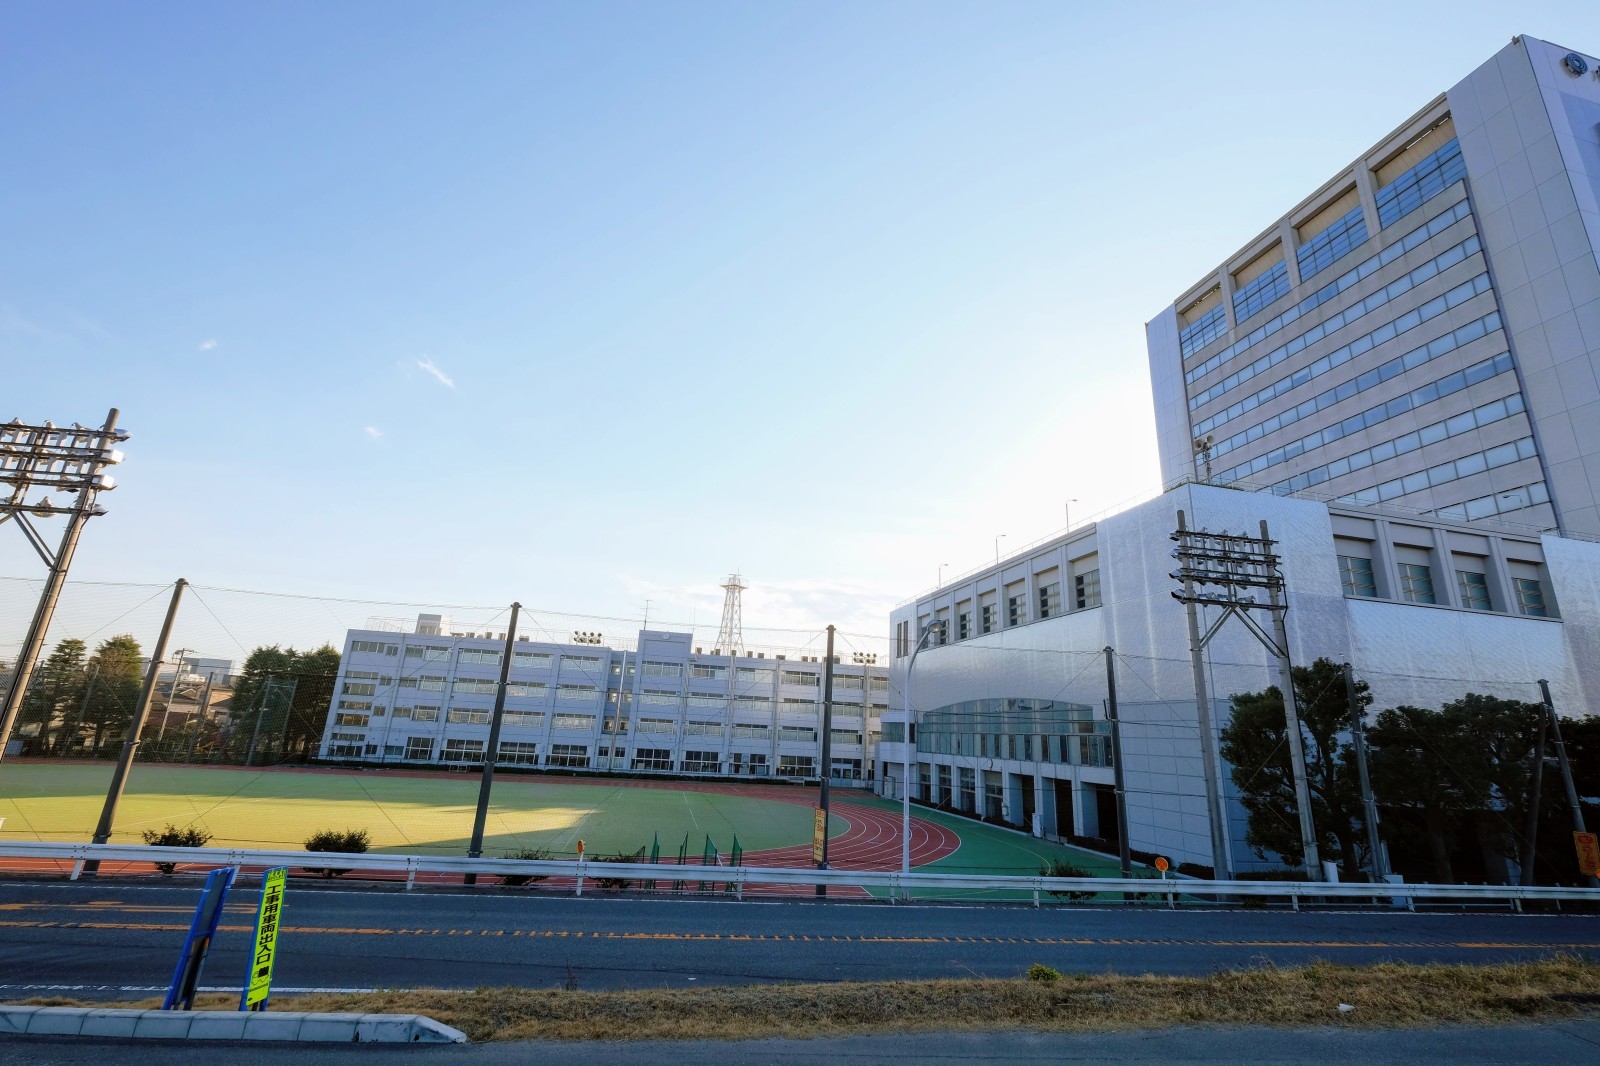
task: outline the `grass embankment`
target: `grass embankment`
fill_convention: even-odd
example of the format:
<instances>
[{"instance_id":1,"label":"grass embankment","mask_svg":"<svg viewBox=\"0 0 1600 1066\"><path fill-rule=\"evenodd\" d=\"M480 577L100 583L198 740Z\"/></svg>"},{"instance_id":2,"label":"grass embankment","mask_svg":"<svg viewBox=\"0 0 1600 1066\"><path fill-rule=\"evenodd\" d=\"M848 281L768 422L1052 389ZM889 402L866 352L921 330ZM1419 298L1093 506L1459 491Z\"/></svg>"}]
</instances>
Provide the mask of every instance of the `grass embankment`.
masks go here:
<instances>
[{"instance_id":1,"label":"grass embankment","mask_svg":"<svg viewBox=\"0 0 1600 1066\"><path fill-rule=\"evenodd\" d=\"M1563 957L1533 963L1490 966L1394 965L1348 967L1321 963L1299 968L1220 972L1201 977L1066 975L1056 981L958 980L717 987L691 990L595 991L501 988L460 991L424 990L368 994L324 994L274 998L273 1009L342 1012L420 1013L463 1030L474 1041L544 1039L595 1040L804 1038L869 1033L966 1030L1098 1031L1198 1026L1334 1026L1372 1028L1421 1027L1445 1024L1491 1025L1579 1015L1600 1005L1600 962ZM232 1010L238 999L215 996L204 1007Z\"/></svg>"}]
</instances>

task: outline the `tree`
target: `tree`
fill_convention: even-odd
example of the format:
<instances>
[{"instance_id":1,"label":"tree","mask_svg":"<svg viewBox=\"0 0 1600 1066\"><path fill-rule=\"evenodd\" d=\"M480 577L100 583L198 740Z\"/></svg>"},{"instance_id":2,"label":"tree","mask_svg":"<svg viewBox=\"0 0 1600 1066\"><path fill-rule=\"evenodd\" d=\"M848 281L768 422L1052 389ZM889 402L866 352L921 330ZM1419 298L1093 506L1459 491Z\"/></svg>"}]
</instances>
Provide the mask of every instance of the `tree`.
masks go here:
<instances>
[{"instance_id":1,"label":"tree","mask_svg":"<svg viewBox=\"0 0 1600 1066\"><path fill-rule=\"evenodd\" d=\"M1350 745L1343 738L1349 734L1350 714L1341 665L1321 657L1309 666L1291 669L1297 706L1305 742L1306 769L1319 850L1324 858L1341 862L1346 879L1359 880L1362 821L1358 774ZM1281 690L1276 685L1261 692L1233 695L1230 721L1221 731L1221 755L1232 767L1231 775L1247 813L1246 841L1261 858L1273 851L1291 866L1304 863L1286 718ZM1366 683L1356 682L1357 704L1364 709L1371 701Z\"/></svg>"},{"instance_id":2,"label":"tree","mask_svg":"<svg viewBox=\"0 0 1600 1066\"><path fill-rule=\"evenodd\" d=\"M1526 814L1532 758L1543 715L1542 706L1470 693L1436 711L1407 706L1381 712L1369 733L1373 790L1384 804L1407 814L1425 840L1435 878L1446 883L1456 880L1450 851L1461 843L1463 827L1475 825L1478 837L1501 856L1514 856Z\"/></svg>"},{"instance_id":3,"label":"tree","mask_svg":"<svg viewBox=\"0 0 1600 1066\"><path fill-rule=\"evenodd\" d=\"M339 670L340 652L326 644L316 650L303 653L276 645L258 647L248 656L236 682L231 700L229 757L241 760L252 758L272 751L274 760L292 754L304 757L320 742L332 696L334 679Z\"/></svg>"},{"instance_id":4,"label":"tree","mask_svg":"<svg viewBox=\"0 0 1600 1066\"><path fill-rule=\"evenodd\" d=\"M75 637L61 640L33 677L19 712L18 725L35 727L34 753L41 754L56 747L67 720L78 710L85 683L85 643Z\"/></svg>"},{"instance_id":5,"label":"tree","mask_svg":"<svg viewBox=\"0 0 1600 1066\"><path fill-rule=\"evenodd\" d=\"M99 756L107 741L126 731L132 720L142 683L141 666L142 651L138 642L133 636L124 634L107 639L100 644L91 658L88 668L95 681L82 702L84 724L93 729L92 753Z\"/></svg>"}]
</instances>

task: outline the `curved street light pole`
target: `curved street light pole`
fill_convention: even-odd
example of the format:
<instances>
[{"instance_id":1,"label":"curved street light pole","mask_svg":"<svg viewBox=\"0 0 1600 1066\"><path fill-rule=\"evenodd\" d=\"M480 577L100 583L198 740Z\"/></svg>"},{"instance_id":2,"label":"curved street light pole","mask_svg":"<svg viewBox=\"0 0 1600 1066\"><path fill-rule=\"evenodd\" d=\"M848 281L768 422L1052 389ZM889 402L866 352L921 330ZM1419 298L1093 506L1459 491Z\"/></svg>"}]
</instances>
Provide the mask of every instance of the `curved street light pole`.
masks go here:
<instances>
[{"instance_id":1,"label":"curved street light pole","mask_svg":"<svg viewBox=\"0 0 1600 1066\"><path fill-rule=\"evenodd\" d=\"M931 620L912 652L906 674L903 705L903 738L902 823L901 829L902 841L901 871L903 877L910 874L910 809L911 775L913 769L912 710L911 688L912 674L918 654L927 646L930 637L945 624L939 620ZM902 885L902 898L910 899L909 889Z\"/></svg>"}]
</instances>

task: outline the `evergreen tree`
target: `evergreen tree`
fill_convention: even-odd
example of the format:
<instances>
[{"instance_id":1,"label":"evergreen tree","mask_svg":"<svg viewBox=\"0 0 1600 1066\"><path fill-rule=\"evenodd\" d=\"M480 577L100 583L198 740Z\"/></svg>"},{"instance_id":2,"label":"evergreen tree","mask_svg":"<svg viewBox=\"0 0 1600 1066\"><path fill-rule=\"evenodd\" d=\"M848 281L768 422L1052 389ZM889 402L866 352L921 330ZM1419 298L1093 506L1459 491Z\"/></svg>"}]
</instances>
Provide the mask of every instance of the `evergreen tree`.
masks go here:
<instances>
[{"instance_id":1,"label":"evergreen tree","mask_svg":"<svg viewBox=\"0 0 1600 1066\"><path fill-rule=\"evenodd\" d=\"M34 675L19 712L18 723L19 727L36 726L36 734L31 746L33 754L42 754L55 749L64 725L78 710L85 683L85 643L75 637L61 640Z\"/></svg>"},{"instance_id":2,"label":"evergreen tree","mask_svg":"<svg viewBox=\"0 0 1600 1066\"><path fill-rule=\"evenodd\" d=\"M1321 657L1308 667L1294 667L1292 675L1303 736L1308 784L1321 857L1341 864L1346 880L1360 880L1360 846L1363 831L1358 774L1348 736L1350 714L1341 665ZM1265 691L1234 695L1230 721L1221 731L1221 755L1232 767L1231 774L1247 813L1246 841L1260 857L1272 851L1293 867L1304 862L1282 690L1275 685ZM1371 702L1367 684L1356 682L1358 706L1364 708Z\"/></svg>"},{"instance_id":3,"label":"evergreen tree","mask_svg":"<svg viewBox=\"0 0 1600 1066\"><path fill-rule=\"evenodd\" d=\"M135 637L125 634L108 638L99 645L91 659L89 669L94 681L83 701L83 724L93 729L92 752L99 756L107 743L128 731L142 685L141 648Z\"/></svg>"}]
</instances>

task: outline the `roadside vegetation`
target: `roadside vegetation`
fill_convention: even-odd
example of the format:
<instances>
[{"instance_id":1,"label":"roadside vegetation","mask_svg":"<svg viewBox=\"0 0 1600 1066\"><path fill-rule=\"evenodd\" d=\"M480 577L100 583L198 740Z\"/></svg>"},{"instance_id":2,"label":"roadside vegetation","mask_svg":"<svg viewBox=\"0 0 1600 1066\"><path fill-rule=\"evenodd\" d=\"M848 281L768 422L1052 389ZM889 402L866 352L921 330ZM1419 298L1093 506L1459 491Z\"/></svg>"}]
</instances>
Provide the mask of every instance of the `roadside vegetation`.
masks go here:
<instances>
[{"instance_id":1,"label":"roadside vegetation","mask_svg":"<svg viewBox=\"0 0 1600 1066\"><path fill-rule=\"evenodd\" d=\"M1424 1027L1448 1024L1493 1025L1582 1015L1600 1007L1600 963L1564 955L1540 962L1491 966L1420 966L1393 964L1354 968L1330 964L1218 972L1200 977L1127 976L1060 972L1041 962L1013 980L959 980L741 986L665 990L589 991L574 988L487 988L468 991L429 990L274 997L270 1009L284 1011L419 1013L465 1031L473 1041L805 1038L870 1033L969 1030L1105 1031L1189 1026L1328 1026L1374 1028ZM200 1009L235 1010L237 996L201 996ZM29 1000L49 1005L90 1005L72 1000ZM125 1006L155 1007L157 999Z\"/></svg>"}]
</instances>

